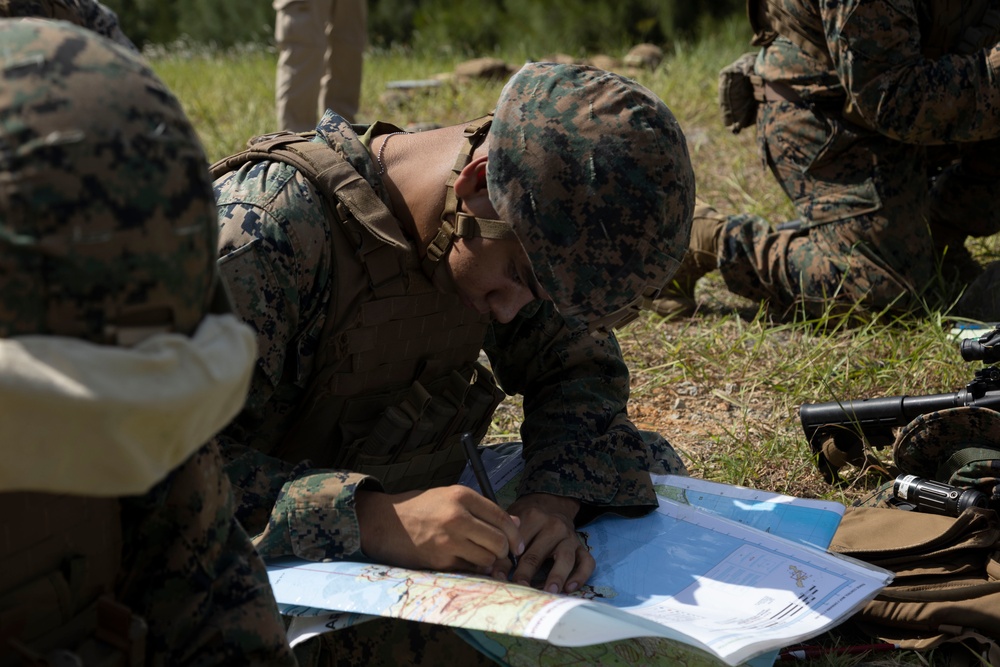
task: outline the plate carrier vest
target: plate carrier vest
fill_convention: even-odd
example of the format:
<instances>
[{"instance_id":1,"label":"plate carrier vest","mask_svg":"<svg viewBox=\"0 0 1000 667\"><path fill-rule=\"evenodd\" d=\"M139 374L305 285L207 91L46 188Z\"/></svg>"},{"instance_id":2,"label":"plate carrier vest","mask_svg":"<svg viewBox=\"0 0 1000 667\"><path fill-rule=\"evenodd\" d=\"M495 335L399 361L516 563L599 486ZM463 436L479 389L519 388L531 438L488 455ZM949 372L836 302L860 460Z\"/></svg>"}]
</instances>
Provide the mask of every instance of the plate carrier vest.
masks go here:
<instances>
[{"instance_id":1,"label":"plate carrier vest","mask_svg":"<svg viewBox=\"0 0 1000 667\"><path fill-rule=\"evenodd\" d=\"M297 134L284 132L251 138L245 151L216 162L210 170L216 179L249 162L268 160L293 165L321 194L333 240L331 248L336 274L313 372L293 425L274 455L288 461L310 460L314 466L349 470L376 476L389 493L454 484L467 460L459 436L469 431L478 442L487 432L493 412L504 397L491 373L477 361L491 319L464 306L457 295L439 291L421 269L421 259L412 247L399 245L399 223L368 182L349 164L326 135L315 142L315 132Z\"/></svg>"}]
</instances>

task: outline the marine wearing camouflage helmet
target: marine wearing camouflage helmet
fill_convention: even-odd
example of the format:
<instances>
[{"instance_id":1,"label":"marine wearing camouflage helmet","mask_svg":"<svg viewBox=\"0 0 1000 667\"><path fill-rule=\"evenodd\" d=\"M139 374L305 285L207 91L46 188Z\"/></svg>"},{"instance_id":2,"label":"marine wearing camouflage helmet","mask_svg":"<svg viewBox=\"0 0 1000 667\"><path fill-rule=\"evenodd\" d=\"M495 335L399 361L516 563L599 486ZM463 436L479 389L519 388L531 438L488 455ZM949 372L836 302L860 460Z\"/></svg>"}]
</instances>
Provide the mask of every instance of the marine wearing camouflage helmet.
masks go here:
<instances>
[{"instance_id":1,"label":"marine wearing camouflage helmet","mask_svg":"<svg viewBox=\"0 0 1000 667\"><path fill-rule=\"evenodd\" d=\"M940 290L963 286L978 276L981 270L964 246L966 238L990 236L1000 230L1000 211L995 204L995 185L1000 172L995 156L1000 140L1000 91L995 83L1000 62L1000 8L991 0L850 0L828 4L816 0L751 0L747 5L759 52L751 69L743 77L733 76L740 65L724 70L723 80L744 81L742 98L760 99L758 110L747 121L756 125L761 158L796 208L797 220L786 228L773 230L767 222L754 215L724 216L710 209L695 221L692 233L692 260L657 309L664 314L693 310L693 283L707 271L718 268L730 290L748 298L767 301L779 315L800 308L810 316L821 316L830 305L848 310L859 304L869 311L919 309Z\"/></svg>"},{"instance_id":2,"label":"marine wearing camouflage helmet","mask_svg":"<svg viewBox=\"0 0 1000 667\"><path fill-rule=\"evenodd\" d=\"M262 564L232 513L232 497L216 444L204 445L239 409L245 397L254 353L253 334L233 317L209 312L219 285L214 260L217 225L204 152L179 103L138 56L89 31L61 21L1 19L0 56L0 439L4 444L4 464L0 469L0 507L6 527L0 549L0 664L175 665L294 665Z\"/></svg>"},{"instance_id":3,"label":"marine wearing camouflage helmet","mask_svg":"<svg viewBox=\"0 0 1000 667\"><path fill-rule=\"evenodd\" d=\"M684 135L670 110L652 92L618 75L595 68L533 62L521 68L503 88L489 130L489 159L486 175L492 201L502 221L507 221L529 255L535 276L563 317L575 324L607 329L631 319L637 312L640 299L654 296L676 270L688 239L695 187Z\"/></svg>"},{"instance_id":4,"label":"marine wearing camouflage helmet","mask_svg":"<svg viewBox=\"0 0 1000 667\"><path fill-rule=\"evenodd\" d=\"M543 585L553 591L574 591L589 578L595 562L575 535L575 527L607 511L638 516L657 505L648 470L684 472L684 465L661 435L639 432L627 417L628 373L615 338L608 330L624 309L668 277L689 225L693 181L683 136L665 105L636 83L595 69L533 63L512 78L493 113L465 124L410 134L383 122L358 129L328 110L311 139L282 132L253 140L247 151L216 163L221 265L237 311L258 333L259 362L245 409L220 437L239 501L238 515L265 558L291 554L314 560L366 557L387 564L489 573L526 584L550 557L556 560ZM481 439L504 393L524 395L523 454L525 468L516 501L504 511L470 489L454 485L467 460L459 438L466 431ZM295 649L303 664L325 659L364 664L369 657L410 650L428 665L485 660L452 634L383 620L324 636L325 649L309 641ZM478 362L481 349L489 356L490 371ZM513 572L507 552L523 556Z\"/></svg>"}]
</instances>

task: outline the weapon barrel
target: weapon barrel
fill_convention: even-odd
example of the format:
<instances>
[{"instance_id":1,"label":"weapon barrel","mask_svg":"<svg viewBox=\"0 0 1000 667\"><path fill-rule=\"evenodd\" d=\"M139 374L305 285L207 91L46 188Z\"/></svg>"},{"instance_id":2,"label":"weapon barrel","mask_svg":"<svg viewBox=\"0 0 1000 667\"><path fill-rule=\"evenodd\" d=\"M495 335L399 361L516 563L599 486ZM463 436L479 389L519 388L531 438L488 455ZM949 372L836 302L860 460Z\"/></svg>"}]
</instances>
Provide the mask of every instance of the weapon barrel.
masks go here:
<instances>
[{"instance_id":1,"label":"weapon barrel","mask_svg":"<svg viewBox=\"0 0 1000 667\"><path fill-rule=\"evenodd\" d=\"M918 396L897 396L801 405L799 411L800 421L807 437L811 439L818 429L831 426L842 427L869 436L891 436L894 428L904 426L919 415L950 408L971 405L989 408L1000 411L1000 390L989 390L978 398L969 393L965 388L954 393Z\"/></svg>"}]
</instances>

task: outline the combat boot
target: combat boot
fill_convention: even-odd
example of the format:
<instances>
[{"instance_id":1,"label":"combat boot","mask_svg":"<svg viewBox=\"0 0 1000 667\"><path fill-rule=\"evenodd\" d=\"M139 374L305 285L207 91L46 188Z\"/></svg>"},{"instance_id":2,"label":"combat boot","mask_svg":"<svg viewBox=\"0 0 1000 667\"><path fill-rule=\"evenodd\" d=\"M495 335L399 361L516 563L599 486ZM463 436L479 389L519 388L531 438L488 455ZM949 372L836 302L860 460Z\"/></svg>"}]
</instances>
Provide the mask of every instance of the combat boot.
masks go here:
<instances>
[{"instance_id":1,"label":"combat boot","mask_svg":"<svg viewBox=\"0 0 1000 667\"><path fill-rule=\"evenodd\" d=\"M709 272L718 268L718 258L721 233L725 224L725 218L711 207L700 203L695 209L692 224L689 246L675 275L661 290L657 298L650 300L644 304L646 308L665 318L683 317L692 315L697 307L694 296L696 282Z\"/></svg>"},{"instance_id":2,"label":"combat boot","mask_svg":"<svg viewBox=\"0 0 1000 667\"><path fill-rule=\"evenodd\" d=\"M941 277L948 282L957 283L964 286L973 282L983 272L983 267L972 255L965 245L966 236L960 232L943 229L932 224L931 228L936 253L941 266Z\"/></svg>"}]
</instances>

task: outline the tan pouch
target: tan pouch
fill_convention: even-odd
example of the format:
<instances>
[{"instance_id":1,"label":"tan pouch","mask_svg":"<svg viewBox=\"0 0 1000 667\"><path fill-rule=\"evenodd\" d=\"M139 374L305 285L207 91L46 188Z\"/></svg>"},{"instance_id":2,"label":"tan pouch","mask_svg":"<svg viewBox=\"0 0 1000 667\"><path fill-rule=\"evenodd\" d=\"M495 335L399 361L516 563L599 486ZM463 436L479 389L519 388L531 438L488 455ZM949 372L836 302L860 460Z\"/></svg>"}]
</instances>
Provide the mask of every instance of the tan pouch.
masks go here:
<instances>
[{"instance_id":1,"label":"tan pouch","mask_svg":"<svg viewBox=\"0 0 1000 667\"><path fill-rule=\"evenodd\" d=\"M1000 660L1000 646L994 638L1000 637L1000 570L996 552L1000 529L1000 521L994 511L977 508L968 509L956 518L897 509L876 507L853 507L848 509L830 545L830 551L850 556L893 571L897 577L854 617L854 621L869 634L907 649L928 650L949 642L968 642L980 645L991 660Z\"/></svg>"},{"instance_id":2,"label":"tan pouch","mask_svg":"<svg viewBox=\"0 0 1000 667\"><path fill-rule=\"evenodd\" d=\"M743 54L734 62L722 69L719 74L718 91L720 109L722 113L723 124L735 134L745 128L756 125L757 106L761 98L762 79L754 73L754 65L757 55L756 51Z\"/></svg>"}]
</instances>

